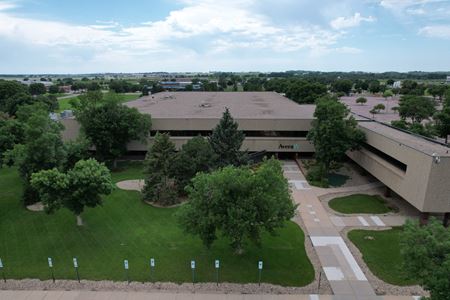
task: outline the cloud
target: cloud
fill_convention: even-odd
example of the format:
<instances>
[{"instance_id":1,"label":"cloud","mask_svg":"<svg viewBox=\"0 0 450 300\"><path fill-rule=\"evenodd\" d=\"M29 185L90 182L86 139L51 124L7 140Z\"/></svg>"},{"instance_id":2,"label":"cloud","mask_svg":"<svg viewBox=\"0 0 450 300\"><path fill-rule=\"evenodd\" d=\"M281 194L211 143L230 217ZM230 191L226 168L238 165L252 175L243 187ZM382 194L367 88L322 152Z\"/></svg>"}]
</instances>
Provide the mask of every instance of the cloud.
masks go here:
<instances>
[{"instance_id":1,"label":"cloud","mask_svg":"<svg viewBox=\"0 0 450 300\"><path fill-rule=\"evenodd\" d=\"M15 2L5 1L1 1L0 4L0 11L4 11L13 9L17 7L18 7L16 3Z\"/></svg>"},{"instance_id":2,"label":"cloud","mask_svg":"<svg viewBox=\"0 0 450 300\"><path fill-rule=\"evenodd\" d=\"M363 50L359 48L351 47L338 47L340 48L335 48L334 50L339 53L350 54L358 54L363 53Z\"/></svg>"},{"instance_id":3,"label":"cloud","mask_svg":"<svg viewBox=\"0 0 450 300\"><path fill-rule=\"evenodd\" d=\"M330 22L331 27L337 30L339 30L354 27L359 26L361 22L372 22L376 21L376 18L372 17L373 16L365 17L361 16L361 14L357 12L352 16L347 18L345 17L339 17L335 19Z\"/></svg>"},{"instance_id":4,"label":"cloud","mask_svg":"<svg viewBox=\"0 0 450 300\"><path fill-rule=\"evenodd\" d=\"M436 19L437 18L448 18L450 15L450 1L446 0L383 0L378 3L383 7L391 11L396 15L402 17L408 16L415 17L419 16L423 17Z\"/></svg>"},{"instance_id":5,"label":"cloud","mask_svg":"<svg viewBox=\"0 0 450 300\"><path fill-rule=\"evenodd\" d=\"M450 25L433 25L431 26L426 26L422 28L419 30L419 34L424 36L433 38L450 39Z\"/></svg>"},{"instance_id":6,"label":"cloud","mask_svg":"<svg viewBox=\"0 0 450 300\"><path fill-rule=\"evenodd\" d=\"M137 25L125 27L115 22L100 22L90 25L79 25L21 17L5 11L0 11L0 37L19 40L25 43L43 46L62 47L78 47L99 50L117 51L121 53L136 54L151 53L157 51L166 51L179 47L188 47L189 39L204 39L196 41L206 47L205 52L209 47L214 51L224 51L236 48L258 48L284 52L302 49L310 49L323 48L336 43L340 34L329 31L318 26L299 24L286 28L276 24L267 16L253 13L250 7L256 1L250 0L239 1L231 0L226 3L209 0L201 0L197 1L183 0L185 7L171 12L166 18L153 22L147 22ZM7 2L0 2L0 7L13 7ZM355 15L362 20L369 20Z\"/></svg>"}]
</instances>

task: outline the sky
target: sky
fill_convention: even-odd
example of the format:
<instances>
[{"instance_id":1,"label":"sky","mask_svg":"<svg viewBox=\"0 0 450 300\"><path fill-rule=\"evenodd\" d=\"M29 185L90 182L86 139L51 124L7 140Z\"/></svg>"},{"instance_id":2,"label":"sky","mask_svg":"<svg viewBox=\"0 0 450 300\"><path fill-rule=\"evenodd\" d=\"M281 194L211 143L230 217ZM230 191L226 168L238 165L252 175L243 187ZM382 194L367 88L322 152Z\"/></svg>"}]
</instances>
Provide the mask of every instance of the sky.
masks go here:
<instances>
[{"instance_id":1,"label":"sky","mask_svg":"<svg viewBox=\"0 0 450 300\"><path fill-rule=\"evenodd\" d=\"M19 74L131 72L159 72L258 71L263 72L293 70L337 71L450 71L450 0L225 0L82 0L72 1L50 0L0 0L0 74Z\"/></svg>"}]
</instances>

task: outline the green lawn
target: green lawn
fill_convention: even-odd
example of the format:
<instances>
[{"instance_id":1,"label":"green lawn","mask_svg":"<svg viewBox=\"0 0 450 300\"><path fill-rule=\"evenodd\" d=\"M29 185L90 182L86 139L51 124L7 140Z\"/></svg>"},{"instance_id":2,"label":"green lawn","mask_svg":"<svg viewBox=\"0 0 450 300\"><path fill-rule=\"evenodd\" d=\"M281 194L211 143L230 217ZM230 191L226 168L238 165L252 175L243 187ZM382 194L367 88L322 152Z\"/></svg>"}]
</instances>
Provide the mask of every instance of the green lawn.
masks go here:
<instances>
[{"instance_id":1,"label":"green lawn","mask_svg":"<svg viewBox=\"0 0 450 300\"><path fill-rule=\"evenodd\" d=\"M221 280L240 283L257 281L257 262L260 258L265 262L261 281L288 286L303 286L313 281L314 271L310 262L305 253L303 231L294 223L289 221L276 237L264 235L262 249L249 244L244 254L240 256L233 254L226 239L219 239L210 250L206 249L198 238L187 235L177 226L174 214L178 208L163 209L151 207L140 200L140 193L116 189L105 201L102 207L87 210L82 214L86 226L76 227L75 218L68 210L62 210L53 215L25 210L20 204L21 182L15 169L2 168L0 172L0 257L4 261L7 278L29 278L50 279L50 274L47 264L47 257L52 256L54 263L54 271L57 278L75 279L75 273L72 267L72 257L78 257L80 274L83 279L102 280L107 279L120 281L125 279L123 260L128 258L130 265L130 276L132 280L145 281L150 279L148 261L153 256L156 260L155 278L159 281L191 282L190 260L195 259L197 263L197 281L215 281L213 265L215 259L221 259ZM112 174L114 181L142 178L142 168L140 164L135 164Z\"/></svg>"},{"instance_id":2,"label":"green lawn","mask_svg":"<svg viewBox=\"0 0 450 300\"><path fill-rule=\"evenodd\" d=\"M329 206L334 210L341 213L352 214L356 213L379 214L390 212L391 208L387 206L386 201L377 195L354 194L349 196L335 198L329 201Z\"/></svg>"},{"instance_id":3,"label":"green lawn","mask_svg":"<svg viewBox=\"0 0 450 300\"><path fill-rule=\"evenodd\" d=\"M402 227L394 227L393 229L380 231L360 230L353 230L348 233L349 239L356 245L363 255L364 260L372 272L379 278L388 283L396 285L412 285L417 283L406 278L406 274L402 270L402 258L400 252L400 239L402 232ZM364 237L373 237L373 241Z\"/></svg>"},{"instance_id":4,"label":"green lawn","mask_svg":"<svg viewBox=\"0 0 450 300\"><path fill-rule=\"evenodd\" d=\"M141 94L139 93L120 93L116 95L118 95L120 99L120 103L123 103L135 100L139 98ZM70 101L72 98L63 98L65 99L60 99L58 100L59 106L58 112L61 112L65 110L71 110L72 108L71 104L70 106ZM73 97L74 98L79 96L77 96Z\"/></svg>"}]
</instances>

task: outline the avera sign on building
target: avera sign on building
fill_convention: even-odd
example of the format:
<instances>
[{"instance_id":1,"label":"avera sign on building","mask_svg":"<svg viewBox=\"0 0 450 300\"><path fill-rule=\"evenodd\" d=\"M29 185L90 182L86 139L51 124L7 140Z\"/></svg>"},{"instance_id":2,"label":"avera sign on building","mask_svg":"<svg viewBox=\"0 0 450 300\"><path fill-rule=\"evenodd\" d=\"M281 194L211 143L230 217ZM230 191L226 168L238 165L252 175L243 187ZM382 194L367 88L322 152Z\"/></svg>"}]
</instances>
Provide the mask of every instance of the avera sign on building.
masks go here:
<instances>
[{"instance_id":1,"label":"avera sign on building","mask_svg":"<svg viewBox=\"0 0 450 300\"><path fill-rule=\"evenodd\" d=\"M299 150L300 148L299 144L281 144L280 142L278 149L283 150Z\"/></svg>"}]
</instances>

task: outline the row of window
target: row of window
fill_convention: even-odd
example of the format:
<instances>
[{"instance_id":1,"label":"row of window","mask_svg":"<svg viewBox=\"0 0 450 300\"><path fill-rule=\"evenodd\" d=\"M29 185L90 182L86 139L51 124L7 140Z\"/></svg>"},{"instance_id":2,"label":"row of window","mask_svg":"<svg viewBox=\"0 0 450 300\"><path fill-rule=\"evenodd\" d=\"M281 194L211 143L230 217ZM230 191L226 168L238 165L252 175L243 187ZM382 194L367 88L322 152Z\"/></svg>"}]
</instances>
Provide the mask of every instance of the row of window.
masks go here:
<instances>
[{"instance_id":1,"label":"row of window","mask_svg":"<svg viewBox=\"0 0 450 300\"><path fill-rule=\"evenodd\" d=\"M406 172L407 168L407 165L403 163L391 156L368 144L366 142L363 146L365 149L378 156L404 172Z\"/></svg>"},{"instance_id":2,"label":"row of window","mask_svg":"<svg viewBox=\"0 0 450 300\"><path fill-rule=\"evenodd\" d=\"M243 131L246 137L300 137L305 138L309 131ZM168 131L151 131L151 136L155 136L157 132L163 133L167 133L173 137L189 137L202 136L206 137L212 134L212 130L192 130L188 131L184 130L172 130Z\"/></svg>"}]
</instances>

